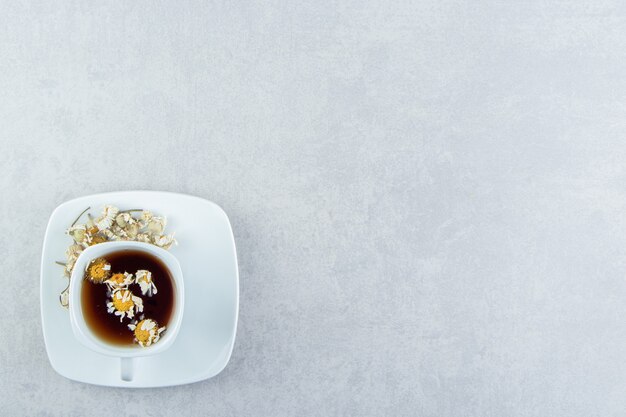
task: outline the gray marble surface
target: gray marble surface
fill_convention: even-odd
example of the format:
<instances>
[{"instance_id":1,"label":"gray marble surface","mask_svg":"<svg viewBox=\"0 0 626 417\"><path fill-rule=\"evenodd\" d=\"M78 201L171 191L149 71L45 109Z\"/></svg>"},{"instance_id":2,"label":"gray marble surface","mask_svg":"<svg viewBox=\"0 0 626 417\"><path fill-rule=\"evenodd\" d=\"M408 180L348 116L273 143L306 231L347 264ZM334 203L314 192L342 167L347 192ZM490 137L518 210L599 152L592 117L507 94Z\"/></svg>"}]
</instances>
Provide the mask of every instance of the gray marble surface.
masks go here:
<instances>
[{"instance_id":1,"label":"gray marble surface","mask_svg":"<svg viewBox=\"0 0 626 417\"><path fill-rule=\"evenodd\" d=\"M253 2L4 2L0 7L0 244L2 248L0 306L0 414L10 416L99 416L114 403L120 415L253 416L622 416L626 405L626 10L620 1L353 1ZM135 391L83 385L59 377L48 364L42 337L38 305L40 249L48 215L62 201L90 193L128 189L153 189L188 193L215 201L230 214L238 247L241 278L241 307L237 341L230 365L214 379L182 387Z\"/></svg>"}]
</instances>

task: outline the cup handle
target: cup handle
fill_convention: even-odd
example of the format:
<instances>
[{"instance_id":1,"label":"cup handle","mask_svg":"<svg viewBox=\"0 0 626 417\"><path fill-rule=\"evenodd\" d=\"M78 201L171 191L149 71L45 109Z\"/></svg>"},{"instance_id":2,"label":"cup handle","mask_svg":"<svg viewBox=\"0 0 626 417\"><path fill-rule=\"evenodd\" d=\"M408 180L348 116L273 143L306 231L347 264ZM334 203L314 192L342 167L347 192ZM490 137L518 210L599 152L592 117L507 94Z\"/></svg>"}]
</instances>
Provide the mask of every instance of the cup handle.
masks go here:
<instances>
[{"instance_id":1,"label":"cup handle","mask_svg":"<svg viewBox=\"0 0 626 417\"><path fill-rule=\"evenodd\" d=\"M133 372L134 374L133 365L133 358L120 358L120 374L121 380L126 381L132 381L133 379Z\"/></svg>"}]
</instances>

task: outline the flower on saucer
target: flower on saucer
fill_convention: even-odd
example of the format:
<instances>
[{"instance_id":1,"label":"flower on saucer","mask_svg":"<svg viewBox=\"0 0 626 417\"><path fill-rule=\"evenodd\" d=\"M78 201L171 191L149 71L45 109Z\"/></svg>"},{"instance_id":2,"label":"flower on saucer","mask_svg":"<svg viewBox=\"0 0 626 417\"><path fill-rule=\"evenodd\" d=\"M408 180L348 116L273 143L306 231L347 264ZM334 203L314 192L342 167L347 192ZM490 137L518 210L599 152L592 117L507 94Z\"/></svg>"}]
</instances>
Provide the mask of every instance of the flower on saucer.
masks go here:
<instances>
[{"instance_id":1,"label":"flower on saucer","mask_svg":"<svg viewBox=\"0 0 626 417\"><path fill-rule=\"evenodd\" d=\"M59 297L60 302L62 306L67 308L69 305L69 284L68 287L63 291L61 293Z\"/></svg>"},{"instance_id":2,"label":"flower on saucer","mask_svg":"<svg viewBox=\"0 0 626 417\"><path fill-rule=\"evenodd\" d=\"M126 317L131 319L134 317L135 311L139 312L143 312L143 303L141 298L133 295L131 291L127 289L118 289L114 290L112 296L112 300L107 303L108 312L120 317L120 322Z\"/></svg>"},{"instance_id":3,"label":"flower on saucer","mask_svg":"<svg viewBox=\"0 0 626 417\"><path fill-rule=\"evenodd\" d=\"M115 241L116 240L120 240L120 236L117 235L113 230L109 229L106 229L102 231L102 233L106 238L105 240Z\"/></svg>"},{"instance_id":4,"label":"flower on saucer","mask_svg":"<svg viewBox=\"0 0 626 417\"><path fill-rule=\"evenodd\" d=\"M111 288L125 288L133 282L133 275L126 272L122 273L115 273L107 280L104 282Z\"/></svg>"},{"instance_id":5,"label":"flower on saucer","mask_svg":"<svg viewBox=\"0 0 626 417\"><path fill-rule=\"evenodd\" d=\"M136 222L132 222L134 223L128 223L124 229L125 237L126 238L132 240L136 239L138 235L140 227L138 223Z\"/></svg>"},{"instance_id":6,"label":"flower on saucer","mask_svg":"<svg viewBox=\"0 0 626 417\"><path fill-rule=\"evenodd\" d=\"M134 331L135 339L140 346L145 347L149 346L154 343L158 342L160 335L167 329L164 327L159 327L157 322L151 319L145 319L138 322L132 323L128 325L129 329Z\"/></svg>"},{"instance_id":7,"label":"flower on saucer","mask_svg":"<svg viewBox=\"0 0 626 417\"><path fill-rule=\"evenodd\" d=\"M148 222L147 223L147 229L148 233L154 234L158 234L158 235L162 234L165 228L166 224L166 218L162 216L152 216Z\"/></svg>"},{"instance_id":8,"label":"flower on saucer","mask_svg":"<svg viewBox=\"0 0 626 417\"><path fill-rule=\"evenodd\" d=\"M118 207L111 205L104 205L101 215L95 218L91 215L89 207L82 211L66 232L73 240L66 253L66 262L55 262L63 267L63 276L70 278L77 259L82 250L94 245L110 241L134 241L148 243L167 250L177 242L173 234L166 234L166 229L167 220L165 216L155 214L148 210L139 208L120 211ZM97 284L103 283L109 279L111 274L110 265L100 258L100 263L95 261L86 268L86 278ZM141 292L157 293L153 283L145 283ZM61 304L67 307L67 290L61 296ZM113 282L108 282L109 289L114 289ZM78 222L83 218L83 223Z\"/></svg>"},{"instance_id":9,"label":"flower on saucer","mask_svg":"<svg viewBox=\"0 0 626 417\"><path fill-rule=\"evenodd\" d=\"M174 239L174 235L172 234L170 235L166 235L158 236L154 237L154 243L155 245L165 249L169 249L172 245L177 243L176 239Z\"/></svg>"},{"instance_id":10,"label":"flower on saucer","mask_svg":"<svg viewBox=\"0 0 626 417\"><path fill-rule=\"evenodd\" d=\"M146 228L153 217L153 213L152 212L147 210L143 210L140 217L139 221L141 229L142 228Z\"/></svg>"},{"instance_id":11,"label":"flower on saucer","mask_svg":"<svg viewBox=\"0 0 626 417\"><path fill-rule=\"evenodd\" d=\"M109 205L105 205L101 216L95 220L95 224L100 231L106 230L111 227L119 212L119 210L117 207Z\"/></svg>"},{"instance_id":12,"label":"flower on saucer","mask_svg":"<svg viewBox=\"0 0 626 417\"><path fill-rule=\"evenodd\" d=\"M68 247L66 251L66 259L65 272L67 276L71 276L72 271L75 264L79 256L83 249L82 245L75 244Z\"/></svg>"},{"instance_id":13,"label":"flower on saucer","mask_svg":"<svg viewBox=\"0 0 626 417\"><path fill-rule=\"evenodd\" d=\"M115 219L116 224L121 228L125 228L126 226L135 222L135 219L128 212L125 212L118 214Z\"/></svg>"},{"instance_id":14,"label":"flower on saucer","mask_svg":"<svg viewBox=\"0 0 626 417\"><path fill-rule=\"evenodd\" d=\"M90 238L88 245L88 246L92 246L97 244L106 242L107 240L107 238L98 234Z\"/></svg>"},{"instance_id":15,"label":"flower on saucer","mask_svg":"<svg viewBox=\"0 0 626 417\"><path fill-rule=\"evenodd\" d=\"M101 283L108 279L111 273L111 265L103 258L97 258L90 262L87 268L87 278L91 281L95 283Z\"/></svg>"},{"instance_id":16,"label":"flower on saucer","mask_svg":"<svg viewBox=\"0 0 626 417\"><path fill-rule=\"evenodd\" d=\"M84 225L86 230L85 229L85 234L84 239L77 243L79 243L85 248L86 248L90 246L93 239L99 232L98 228L92 223L91 219L89 223Z\"/></svg>"},{"instance_id":17,"label":"flower on saucer","mask_svg":"<svg viewBox=\"0 0 626 417\"><path fill-rule=\"evenodd\" d=\"M99 231L98 227L94 224L93 220L89 220L89 221L86 226L87 235L92 236L98 233Z\"/></svg>"},{"instance_id":18,"label":"flower on saucer","mask_svg":"<svg viewBox=\"0 0 626 417\"><path fill-rule=\"evenodd\" d=\"M135 275L136 276L135 281L141 288L142 295L146 295L151 296L157 293L157 289L152 279L152 273L147 270L138 270Z\"/></svg>"},{"instance_id":19,"label":"flower on saucer","mask_svg":"<svg viewBox=\"0 0 626 417\"><path fill-rule=\"evenodd\" d=\"M74 225L69 228L67 232L74 240L76 243L81 244L85 242L87 240L88 236L87 229L85 225L83 224L77 224L79 225Z\"/></svg>"},{"instance_id":20,"label":"flower on saucer","mask_svg":"<svg viewBox=\"0 0 626 417\"><path fill-rule=\"evenodd\" d=\"M150 243L151 243L149 235L144 233L140 233L136 235L135 240L139 242Z\"/></svg>"}]
</instances>

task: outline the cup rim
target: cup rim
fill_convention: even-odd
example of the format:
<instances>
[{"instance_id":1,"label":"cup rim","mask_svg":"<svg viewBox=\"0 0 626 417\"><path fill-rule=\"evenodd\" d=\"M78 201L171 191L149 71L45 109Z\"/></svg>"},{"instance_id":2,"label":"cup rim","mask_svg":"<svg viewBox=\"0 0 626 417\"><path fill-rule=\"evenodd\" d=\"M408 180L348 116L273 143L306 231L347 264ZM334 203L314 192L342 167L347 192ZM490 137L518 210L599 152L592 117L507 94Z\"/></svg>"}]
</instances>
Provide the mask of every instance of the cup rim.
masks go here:
<instances>
[{"instance_id":1,"label":"cup rim","mask_svg":"<svg viewBox=\"0 0 626 417\"><path fill-rule=\"evenodd\" d=\"M69 292L69 308L71 327L76 338L85 346L99 353L109 356L124 358L140 357L153 355L164 351L172 345L180 329L184 308L184 287L182 270L176 257L166 250L148 243L132 241L114 241L101 243L87 248L81 252L74 266L70 281ZM89 262L94 259L105 256L111 253L130 249L139 250L150 254L161 260L170 273L175 287L175 306L172 317L167 326L167 330L162 337L159 342L147 347L129 346L117 346L104 342L89 328L82 314L81 291L84 280L84 272Z\"/></svg>"}]
</instances>

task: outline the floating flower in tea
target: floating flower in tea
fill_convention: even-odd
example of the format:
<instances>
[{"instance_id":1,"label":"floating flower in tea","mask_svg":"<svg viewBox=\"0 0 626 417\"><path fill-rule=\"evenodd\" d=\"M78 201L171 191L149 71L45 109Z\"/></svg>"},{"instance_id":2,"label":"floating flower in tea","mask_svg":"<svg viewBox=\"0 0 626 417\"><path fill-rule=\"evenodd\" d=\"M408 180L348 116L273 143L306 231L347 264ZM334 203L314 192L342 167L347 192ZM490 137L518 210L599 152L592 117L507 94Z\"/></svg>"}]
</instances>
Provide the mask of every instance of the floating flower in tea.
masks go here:
<instances>
[{"instance_id":1,"label":"floating flower in tea","mask_svg":"<svg viewBox=\"0 0 626 417\"><path fill-rule=\"evenodd\" d=\"M133 275L126 272L122 273L115 273L107 280L104 282L111 288L124 288L133 283Z\"/></svg>"},{"instance_id":2,"label":"floating flower in tea","mask_svg":"<svg viewBox=\"0 0 626 417\"><path fill-rule=\"evenodd\" d=\"M111 273L111 265L103 258L97 258L90 262L87 268L87 278L91 281L95 283L101 283L108 279Z\"/></svg>"},{"instance_id":3,"label":"floating flower in tea","mask_svg":"<svg viewBox=\"0 0 626 417\"><path fill-rule=\"evenodd\" d=\"M138 270L135 275L136 276L135 281L141 288L142 295L146 295L151 296L157 293L157 288L153 281L151 272L147 270Z\"/></svg>"},{"instance_id":4,"label":"floating flower in tea","mask_svg":"<svg viewBox=\"0 0 626 417\"><path fill-rule=\"evenodd\" d=\"M131 291L127 289L115 289L111 298L112 300L107 303L108 312L120 317L120 322L126 317L133 319L135 312L143 312L143 302L141 298L133 295Z\"/></svg>"},{"instance_id":5,"label":"floating flower in tea","mask_svg":"<svg viewBox=\"0 0 626 417\"><path fill-rule=\"evenodd\" d=\"M128 325L129 329L134 331L135 340L139 345L143 347L147 347L154 343L156 343L160 338L161 333L167 329L164 327L159 327L157 322L153 320L149 319L145 319L136 323L132 323Z\"/></svg>"}]
</instances>

